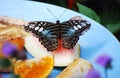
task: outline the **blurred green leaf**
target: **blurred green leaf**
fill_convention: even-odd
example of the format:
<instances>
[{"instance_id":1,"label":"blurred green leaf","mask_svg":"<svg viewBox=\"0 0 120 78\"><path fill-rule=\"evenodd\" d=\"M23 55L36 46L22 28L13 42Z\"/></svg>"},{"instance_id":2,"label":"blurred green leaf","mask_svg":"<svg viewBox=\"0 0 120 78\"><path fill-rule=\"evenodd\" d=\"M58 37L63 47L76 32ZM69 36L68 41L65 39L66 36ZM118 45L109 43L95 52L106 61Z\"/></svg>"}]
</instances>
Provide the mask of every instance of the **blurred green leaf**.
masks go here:
<instances>
[{"instance_id":1,"label":"blurred green leaf","mask_svg":"<svg viewBox=\"0 0 120 78\"><path fill-rule=\"evenodd\" d=\"M82 15L83 14L87 16L100 23L101 22L99 16L91 9L81 4L77 3L78 9L79 7L79 11Z\"/></svg>"},{"instance_id":2,"label":"blurred green leaf","mask_svg":"<svg viewBox=\"0 0 120 78\"><path fill-rule=\"evenodd\" d=\"M0 58L0 68L5 68L11 66L11 63L9 59L7 58Z\"/></svg>"},{"instance_id":3,"label":"blurred green leaf","mask_svg":"<svg viewBox=\"0 0 120 78\"><path fill-rule=\"evenodd\" d=\"M11 73L10 78L20 78L20 76L13 73Z\"/></svg>"},{"instance_id":4,"label":"blurred green leaf","mask_svg":"<svg viewBox=\"0 0 120 78\"><path fill-rule=\"evenodd\" d=\"M120 32L120 22L116 24L106 24L107 29L109 30L113 33L115 33Z\"/></svg>"}]
</instances>

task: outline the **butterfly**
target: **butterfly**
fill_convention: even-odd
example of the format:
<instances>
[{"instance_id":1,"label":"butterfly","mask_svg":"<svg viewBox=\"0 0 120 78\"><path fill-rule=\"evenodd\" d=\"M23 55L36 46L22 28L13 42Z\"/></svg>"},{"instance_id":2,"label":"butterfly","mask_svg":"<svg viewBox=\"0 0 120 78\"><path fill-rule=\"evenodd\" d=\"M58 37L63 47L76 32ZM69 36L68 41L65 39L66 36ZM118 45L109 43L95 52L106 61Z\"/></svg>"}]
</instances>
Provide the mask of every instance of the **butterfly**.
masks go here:
<instances>
[{"instance_id":1,"label":"butterfly","mask_svg":"<svg viewBox=\"0 0 120 78\"><path fill-rule=\"evenodd\" d=\"M81 17L77 16L75 17L74 17L67 21L60 23L60 21L56 21L56 23L49 22L45 21L34 21L27 23L29 24L24 25L25 30L28 32L30 32L38 38L39 38L39 40L44 47L47 48L48 51L52 51L57 49L60 44L60 40L59 42L60 39L62 43L62 47L69 49L73 48L79 39L80 34L81 35L88 30L89 30L89 29L91 25L88 21L81 19Z\"/></svg>"}]
</instances>

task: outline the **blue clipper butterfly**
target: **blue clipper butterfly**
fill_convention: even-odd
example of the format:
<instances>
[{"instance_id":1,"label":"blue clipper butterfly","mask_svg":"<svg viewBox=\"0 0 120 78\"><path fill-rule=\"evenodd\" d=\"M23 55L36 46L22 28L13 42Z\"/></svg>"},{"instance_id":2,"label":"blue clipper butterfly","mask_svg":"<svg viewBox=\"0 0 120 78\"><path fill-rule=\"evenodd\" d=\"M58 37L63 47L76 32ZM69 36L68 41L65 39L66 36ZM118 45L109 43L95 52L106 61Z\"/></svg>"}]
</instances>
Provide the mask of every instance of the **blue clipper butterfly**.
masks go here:
<instances>
[{"instance_id":1,"label":"blue clipper butterfly","mask_svg":"<svg viewBox=\"0 0 120 78\"><path fill-rule=\"evenodd\" d=\"M43 21L37 21L29 22L28 24L24 25L25 30L29 32L30 32L34 33L32 34L39 38L39 40L44 47L47 48L48 51L52 51L57 49L60 43L59 44L59 40L62 40L62 47L70 49L71 48L73 48L79 39L80 34L81 35L90 28L91 24L87 22L88 21L81 19L78 15L77 17L73 17L73 18L67 21L60 23L60 21L56 21L56 23L54 23Z\"/></svg>"}]
</instances>

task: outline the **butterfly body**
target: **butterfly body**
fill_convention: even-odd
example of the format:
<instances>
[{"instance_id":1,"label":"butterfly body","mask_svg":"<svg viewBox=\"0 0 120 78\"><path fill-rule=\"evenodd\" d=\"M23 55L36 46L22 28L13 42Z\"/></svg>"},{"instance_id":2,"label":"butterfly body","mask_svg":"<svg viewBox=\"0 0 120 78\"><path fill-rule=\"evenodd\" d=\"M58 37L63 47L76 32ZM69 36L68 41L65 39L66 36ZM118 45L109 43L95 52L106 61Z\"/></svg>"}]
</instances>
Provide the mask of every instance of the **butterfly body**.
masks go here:
<instances>
[{"instance_id":1,"label":"butterfly body","mask_svg":"<svg viewBox=\"0 0 120 78\"><path fill-rule=\"evenodd\" d=\"M67 48L69 49L74 47L78 40L80 35L81 35L90 28L90 23L89 23L85 20L77 19L73 19L75 20L71 20L60 23L60 21L56 21L56 23L54 23L43 21L36 21L30 22L26 25L24 25L26 31L31 32L37 37L38 37L41 43L42 44L43 44L45 48L47 48L48 51L52 51L57 49L62 42L62 47ZM61 41L61 42L59 41L60 39Z\"/></svg>"}]
</instances>

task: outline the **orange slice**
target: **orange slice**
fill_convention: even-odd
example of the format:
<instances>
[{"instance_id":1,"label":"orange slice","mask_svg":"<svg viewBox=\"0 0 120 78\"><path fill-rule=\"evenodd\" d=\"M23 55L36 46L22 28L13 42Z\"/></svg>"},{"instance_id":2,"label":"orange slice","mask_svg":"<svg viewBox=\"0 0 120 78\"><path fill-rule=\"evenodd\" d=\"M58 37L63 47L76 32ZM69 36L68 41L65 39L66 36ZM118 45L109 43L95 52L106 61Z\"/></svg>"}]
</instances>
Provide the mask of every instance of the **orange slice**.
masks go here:
<instances>
[{"instance_id":1,"label":"orange slice","mask_svg":"<svg viewBox=\"0 0 120 78\"><path fill-rule=\"evenodd\" d=\"M22 61L20 60L15 63L14 71L16 75L17 74L20 75L20 78L45 78L49 75L53 68L54 64L53 56L52 55L48 55L40 58L35 58Z\"/></svg>"},{"instance_id":2,"label":"orange slice","mask_svg":"<svg viewBox=\"0 0 120 78\"><path fill-rule=\"evenodd\" d=\"M0 42L0 59L3 55L1 50L2 44L2 42Z\"/></svg>"}]
</instances>

